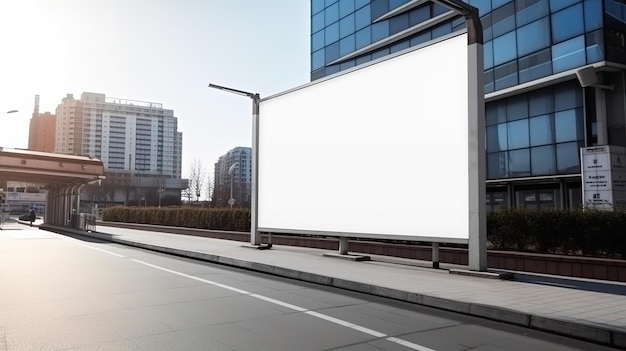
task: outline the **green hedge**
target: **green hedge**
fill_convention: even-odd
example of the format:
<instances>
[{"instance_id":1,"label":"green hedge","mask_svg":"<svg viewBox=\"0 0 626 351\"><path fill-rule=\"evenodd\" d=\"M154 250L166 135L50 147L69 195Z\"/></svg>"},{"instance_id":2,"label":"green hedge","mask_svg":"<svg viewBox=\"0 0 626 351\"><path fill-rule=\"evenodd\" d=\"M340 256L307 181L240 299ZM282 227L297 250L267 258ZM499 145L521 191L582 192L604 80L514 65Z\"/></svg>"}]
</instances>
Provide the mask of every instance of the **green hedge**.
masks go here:
<instances>
[{"instance_id":1,"label":"green hedge","mask_svg":"<svg viewBox=\"0 0 626 351\"><path fill-rule=\"evenodd\" d=\"M578 211L552 210L534 211L502 209L487 214L487 236L490 249L607 257L626 258L626 212ZM112 221L219 230L248 232L250 228L250 211L244 208L222 209L184 207L180 208L158 208L114 207L104 211L103 220Z\"/></svg>"},{"instance_id":2,"label":"green hedge","mask_svg":"<svg viewBox=\"0 0 626 351\"><path fill-rule=\"evenodd\" d=\"M491 249L538 252L543 253L568 254L605 257L619 257L626 258L626 212L582 211L551 210L533 211L504 209L487 214L487 236Z\"/></svg>"},{"instance_id":3,"label":"green hedge","mask_svg":"<svg viewBox=\"0 0 626 351\"><path fill-rule=\"evenodd\" d=\"M114 207L105 210L103 214L103 220L107 221L161 225L205 229L249 232L250 228L250 211L244 208L226 209L194 208L189 207L177 208Z\"/></svg>"}]
</instances>

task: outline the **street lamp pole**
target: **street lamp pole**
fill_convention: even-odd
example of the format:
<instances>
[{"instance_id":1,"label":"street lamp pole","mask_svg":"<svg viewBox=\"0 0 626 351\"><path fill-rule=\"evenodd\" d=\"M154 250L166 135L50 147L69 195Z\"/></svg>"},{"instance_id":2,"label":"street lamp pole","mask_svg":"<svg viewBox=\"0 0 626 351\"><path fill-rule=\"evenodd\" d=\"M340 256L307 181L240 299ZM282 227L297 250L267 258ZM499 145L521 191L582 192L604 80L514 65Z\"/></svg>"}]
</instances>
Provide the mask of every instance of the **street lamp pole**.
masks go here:
<instances>
[{"instance_id":1,"label":"street lamp pole","mask_svg":"<svg viewBox=\"0 0 626 351\"><path fill-rule=\"evenodd\" d=\"M228 202L230 206L231 209L234 203L235 203L235 199L233 197L233 187L234 175L234 171L239 164L240 163L236 162L232 164L228 171L229 176L231 177L230 196Z\"/></svg>"},{"instance_id":2,"label":"street lamp pole","mask_svg":"<svg viewBox=\"0 0 626 351\"><path fill-rule=\"evenodd\" d=\"M468 140L469 185L469 224L468 261L470 270L479 271L486 271L488 267L486 246L487 240L486 230L485 179L485 153L484 149L485 141L484 100L484 65L483 42L483 32L478 9L460 0L432 0L454 10L465 17L468 37Z\"/></svg>"},{"instance_id":3,"label":"street lamp pole","mask_svg":"<svg viewBox=\"0 0 626 351\"><path fill-rule=\"evenodd\" d=\"M252 99L252 173L251 196L251 230L250 228L251 236L250 241L251 245L261 245L261 236L258 230L258 156L259 119L260 101L260 95L257 93L252 93L213 84L209 84L208 87L247 97Z\"/></svg>"}]
</instances>

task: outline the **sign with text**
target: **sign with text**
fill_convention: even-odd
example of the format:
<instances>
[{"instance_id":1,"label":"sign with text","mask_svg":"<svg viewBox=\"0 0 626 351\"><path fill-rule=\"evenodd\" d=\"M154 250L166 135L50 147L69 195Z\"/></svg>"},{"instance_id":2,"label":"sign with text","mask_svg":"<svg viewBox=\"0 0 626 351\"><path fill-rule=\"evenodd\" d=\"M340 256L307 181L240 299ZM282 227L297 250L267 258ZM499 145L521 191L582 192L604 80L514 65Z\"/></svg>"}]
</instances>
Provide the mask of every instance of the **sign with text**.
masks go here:
<instances>
[{"instance_id":1,"label":"sign with text","mask_svg":"<svg viewBox=\"0 0 626 351\"><path fill-rule=\"evenodd\" d=\"M618 146L598 146L581 148L581 163L584 199L584 203L588 208L606 210L611 210L622 207L626 204L626 149Z\"/></svg>"}]
</instances>

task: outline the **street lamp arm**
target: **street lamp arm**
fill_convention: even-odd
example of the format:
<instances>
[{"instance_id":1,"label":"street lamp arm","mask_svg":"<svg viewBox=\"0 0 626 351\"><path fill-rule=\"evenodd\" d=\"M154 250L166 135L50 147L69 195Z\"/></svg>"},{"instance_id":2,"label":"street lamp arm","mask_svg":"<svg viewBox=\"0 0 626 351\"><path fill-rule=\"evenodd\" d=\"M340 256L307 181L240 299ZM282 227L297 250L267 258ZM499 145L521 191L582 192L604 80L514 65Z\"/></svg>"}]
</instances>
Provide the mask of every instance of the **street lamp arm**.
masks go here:
<instances>
[{"instance_id":1,"label":"street lamp arm","mask_svg":"<svg viewBox=\"0 0 626 351\"><path fill-rule=\"evenodd\" d=\"M17 110L10 110L5 113L9 114L16 113L19 111Z\"/></svg>"},{"instance_id":2,"label":"street lamp arm","mask_svg":"<svg viewBox=\"0 0 626 351\"><path fill-rule=\"evenodd\" d=\"M259 95L257 94L248 92L231 88L213 84L209 84L208 87L236 94L249 97L250 98L255 99L255 97Z\"/></svg>"},{"instance_id":3,"label":"street lamp arm","mask_svg":"<svg viewBox=\"0 0 626 351\"><path fill-rule=\"evenodd\" d=\"M465 17L468 35L468 45L476 43L483 44L483 32L482 25L480 21L479 12L477 8L466 3L461 0L432 0L435 2L445 6L457 12Z\"/></svg>"}]
</instances>

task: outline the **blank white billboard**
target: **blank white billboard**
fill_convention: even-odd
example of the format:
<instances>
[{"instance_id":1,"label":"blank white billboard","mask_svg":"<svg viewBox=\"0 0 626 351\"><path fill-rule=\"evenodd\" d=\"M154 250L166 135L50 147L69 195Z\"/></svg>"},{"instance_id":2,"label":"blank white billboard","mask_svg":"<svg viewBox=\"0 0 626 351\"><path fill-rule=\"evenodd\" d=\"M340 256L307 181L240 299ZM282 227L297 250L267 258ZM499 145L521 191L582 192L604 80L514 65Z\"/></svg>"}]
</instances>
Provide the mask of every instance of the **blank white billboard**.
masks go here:
<instances>
[{"instance_id":1,"label":"blank white billboard","mask_svg":"<svg viewBox=\"0 0 626 351\"><path fill-rule=\"evenodd\" d=\"M465 242L468 238L468 91L467 34L461 34L404 54L269 98L261 100L259 122L258 227L261 232L328 233L332 235L362 237L433 239L440 241Z\"/></svg>"}]
</instances>

